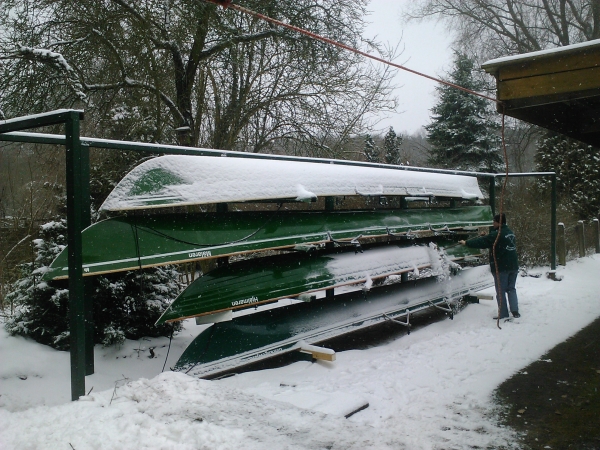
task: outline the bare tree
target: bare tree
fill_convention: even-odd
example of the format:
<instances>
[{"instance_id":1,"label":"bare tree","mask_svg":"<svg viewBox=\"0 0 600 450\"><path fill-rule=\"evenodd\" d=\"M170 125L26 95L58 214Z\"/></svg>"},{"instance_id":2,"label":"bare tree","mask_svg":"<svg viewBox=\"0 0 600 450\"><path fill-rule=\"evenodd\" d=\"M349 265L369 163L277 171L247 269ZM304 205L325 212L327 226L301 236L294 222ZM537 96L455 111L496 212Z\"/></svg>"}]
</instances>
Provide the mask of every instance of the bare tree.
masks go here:
<instances>
[{"instance_id":1,"label":"bare tree","mask_svg":"<svg viewBox=\"0 0 600 450\"><path fill-rule=\"evenodd\" d=\"M40 224L45 222L56 214L62 191L60 180L64 179L64 169L61 158L56 157L62 154L54 149L40 149L33 145L17 144L5 144L0 147L0 310L4 309L3 300L7 288L20 274L18 264L34 259L31 244L37 233Z\"/></svg>"},{"instance_id":2,"label":"bare tree","mask_svg":"<svg viewBox=\"0 0 600 450\"><path fill-rule=\"evenodd\" d=\"M505 0L422 0L414 3L411 11L407 14L407 18L423 18L432 17L447 19L452 28L458 32L458 48L467 49L483 58L492 58L504 55L517 54L567 45L600 38L600 3L596 0L543 0L527 1Z\"/></svg>"},{"instance_id":3,"label":"bare tree","mask_svg":"<svg viewBox=\"0 0 600 450\"><path fill-rule=\"evenodd\" d=\"M360 63L358 57L293 32L275 27L232 10L224 10L211 3L195 0L145 0L134 2L123 0L4 0L6 10L11 12L0 20L0 94L3 112L9 116L67 106L84 105L89 114L87 119L99 134L115 137L264 152L276 139L309 141L318 148L333 129L337 142L369 125L363 119L368 113L395 107L395 101L390 96L390 74L384 69L376 69ZM366 2L362 0L302 0L288 2L248 0L245 6L351 45L378 51L375 45L361 39Z\"/></svg>"}]
</instances>

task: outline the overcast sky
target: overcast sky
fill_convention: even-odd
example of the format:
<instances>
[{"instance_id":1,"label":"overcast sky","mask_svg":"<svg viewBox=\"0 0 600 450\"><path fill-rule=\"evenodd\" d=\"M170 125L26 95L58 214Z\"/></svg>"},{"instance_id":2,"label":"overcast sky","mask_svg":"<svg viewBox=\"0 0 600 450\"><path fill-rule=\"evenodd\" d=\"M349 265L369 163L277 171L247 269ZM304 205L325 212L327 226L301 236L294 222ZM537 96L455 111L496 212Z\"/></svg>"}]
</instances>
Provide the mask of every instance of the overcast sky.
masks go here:
<instances>
[{"instance_id":1,"label":"overcast sky","mask_svg":"<svg viewBox=\"0 0 600 450\"><path fill-rule=\"evenodd\" d=\"M417 71L436 77L444 76L451 67L452 51L450 46L451 36L442 24L434 21L402 23L401 12L411 4L413 0L372 0L369 6L372 13L366 20L370 23L366 33L368 37L377 37L378 41L394 45L401 41L400 49L404 49L403 53L395 62ZM378 126L383 129L392 126L396 132L413 134L429 122L430 109L435 102L435 82L396 68L395 84L399 86L397 93L400 103L397 113L384 118Z\"/></svg>"}]
</instances>

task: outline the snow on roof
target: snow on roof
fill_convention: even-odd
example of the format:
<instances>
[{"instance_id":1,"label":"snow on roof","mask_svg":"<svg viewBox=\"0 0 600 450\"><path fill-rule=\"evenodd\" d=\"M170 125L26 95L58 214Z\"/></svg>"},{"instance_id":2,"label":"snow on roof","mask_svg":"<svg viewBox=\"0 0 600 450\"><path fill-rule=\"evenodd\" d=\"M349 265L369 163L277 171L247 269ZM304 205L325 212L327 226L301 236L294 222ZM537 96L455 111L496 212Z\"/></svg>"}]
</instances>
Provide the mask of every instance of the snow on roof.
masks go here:
<instances>
[{"instance_id":1,"label":"snow on roof","mask_svg":"<svg viewBox=\"0 0 600 450\"><path fill-rule=\"evenodd\" d=\"M523 60L532 60L549 57L561 53L569 53L579 51L591 47L600 46L600 39L598 39L580 43L533 52L516 55L497 58L487 61L480 66L487 70L508 63L517 62Z\"/></svg>"},{"instance_id":2,"label":"snow on roof","mask_svg":"<svg viewBox=\"0 0 600 450\"><path fill-rule=\"evenodd\" d=\"M123 178L101 206L101 210L122 210L200 204L282 199L311 200L319 196L369 195L399 195L448 197L474 199L483 197L476 178L468 176L355 166L292 161L223 157L177 155L167 155L149 160L139 165Z\"/></svg>"}]
</instances>

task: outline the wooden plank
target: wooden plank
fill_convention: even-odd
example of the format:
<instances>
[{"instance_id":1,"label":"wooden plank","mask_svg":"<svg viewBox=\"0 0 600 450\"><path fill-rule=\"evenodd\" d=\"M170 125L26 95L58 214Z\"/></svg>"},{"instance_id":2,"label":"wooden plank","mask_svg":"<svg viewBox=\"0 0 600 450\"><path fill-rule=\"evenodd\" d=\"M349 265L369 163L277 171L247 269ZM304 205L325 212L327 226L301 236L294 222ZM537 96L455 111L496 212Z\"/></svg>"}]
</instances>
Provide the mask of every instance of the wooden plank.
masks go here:
<instances>
[{"instance_id":1,"label":"wooden plank","mask_svg":"<svg viewBox=\"0 0 600 450\"><path fill-rule=\"evenodd\" d=\"M301 341L299 351L303 353L312 355L312 358L319 360L328 361L332 362L336 360L336 355L334 350L305 343Z\"/></svg>"},{"instance_id":2,"label":"wooden plank","mask_svg":"<svg viewBox=\"0 0 600 450\"><path fill-rule=\"evenodd\" d=\"M576 129L579 128L581 118L591 115L595 118L599 109L600 93L600 88L581 90L556 94L534 96L530 97L517 98L503 101L506 111L528 108L528 112L532 115L532 119L538 119L540 115L548 116L543 121L556 119L556 113L565 112L569 118L575 118L577 124ZM564 125L568 125L568 121L563 119ZM498 109L498 112L502 112L501 104ZM534 113L531 114L532 108L536 108Z\"/></svg>"},{"instance_id":3,"label":"wooden plank","mask_svg":"<svg viewBox=\"0 0 600 450\"><path fill-rule=\"evenodd\" d=\"M496 78L500 81L557 73L570 72L600 66L600 48L595 50L589 49L585 52L575 54L563 55L547 55L543 57L538 57L523 61L517 61L513 64L507 63L507 66L498 67L496 73Z\"/></svg>"},{"instance_id":4,"label":"wooden plank","mask_svg":"<svg viewBox=\"0 0 600 450\"><path fill-rule=\"evenodd\" d=\"M502 101L515 99L567 93L600 88L600 67L595 67L574 71L536 76L532 77L499 82L498 85L498 98Z\"/></svg>"}]
</instances>

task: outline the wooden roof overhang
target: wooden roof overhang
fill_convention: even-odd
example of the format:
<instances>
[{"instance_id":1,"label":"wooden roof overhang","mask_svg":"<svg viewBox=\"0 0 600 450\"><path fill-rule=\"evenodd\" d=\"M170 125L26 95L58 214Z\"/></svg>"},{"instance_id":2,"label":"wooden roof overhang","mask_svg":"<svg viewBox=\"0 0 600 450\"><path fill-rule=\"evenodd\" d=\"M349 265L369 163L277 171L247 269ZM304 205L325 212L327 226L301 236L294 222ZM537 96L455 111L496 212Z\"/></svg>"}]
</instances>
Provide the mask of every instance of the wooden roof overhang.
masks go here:
<instances>
[{"instance_id":1,"label":"wooden roof overhang","mask_svg":"<svg viewBox=\"0 0 600 450\"><path fill-rule=\"evenodd\" d=\"M497 98L503 103L498 105L498 111L502 112L503 108L506 115L558 132L592 145L600 146L600 39L588 42L542 51L489 60L481 67L497 79Z\"/></svg>"}]
</instances>

